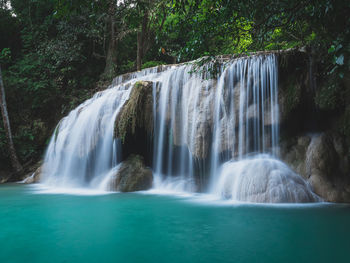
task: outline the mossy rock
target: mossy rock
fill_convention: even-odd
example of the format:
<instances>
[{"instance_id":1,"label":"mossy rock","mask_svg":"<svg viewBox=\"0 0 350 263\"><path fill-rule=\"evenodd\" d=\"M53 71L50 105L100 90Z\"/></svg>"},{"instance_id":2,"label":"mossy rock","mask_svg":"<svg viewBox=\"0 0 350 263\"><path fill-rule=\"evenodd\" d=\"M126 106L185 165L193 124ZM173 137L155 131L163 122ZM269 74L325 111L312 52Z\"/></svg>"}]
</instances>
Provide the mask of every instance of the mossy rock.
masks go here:
<instances>
[{"instance_id":1,"label":"mossy rock","mask_svg":"<svg viewBox=\"0 0 350 263\"><path fill-rule=\"evenodd\" d=\"M153 87L153 83L149 81L139 81L134 84L129 98L126 102L117 116L115 123L114 136L124 141L128 134L135 134L136 129L142 129L146 131L148 135L153 135L153 93L152 95Z\"/></svg>"}]
</instances>

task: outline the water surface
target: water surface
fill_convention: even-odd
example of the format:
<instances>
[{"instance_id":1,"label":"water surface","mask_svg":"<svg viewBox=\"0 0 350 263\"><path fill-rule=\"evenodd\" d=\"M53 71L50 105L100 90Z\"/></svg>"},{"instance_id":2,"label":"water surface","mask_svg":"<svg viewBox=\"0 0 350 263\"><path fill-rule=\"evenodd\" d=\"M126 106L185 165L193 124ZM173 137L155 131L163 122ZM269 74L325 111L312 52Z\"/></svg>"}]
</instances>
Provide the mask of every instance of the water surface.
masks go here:
<instances>
[{"instance_id":1,"label":"water surface","mask_svg":"<svg viewBox=\"0 0 350 263\"><path fill-rule=\"evenodd\" d=\"M0 262L168 262L343 262L347 262L350 257L350 207L346 205L315 204L307 205L249 205L245 204L235 205L203 201L199 198L136 193L132 194L80 195L56 194L44 194L37 191L33 186L15 185L0 185Z\"/></svg>"}]
</instances>

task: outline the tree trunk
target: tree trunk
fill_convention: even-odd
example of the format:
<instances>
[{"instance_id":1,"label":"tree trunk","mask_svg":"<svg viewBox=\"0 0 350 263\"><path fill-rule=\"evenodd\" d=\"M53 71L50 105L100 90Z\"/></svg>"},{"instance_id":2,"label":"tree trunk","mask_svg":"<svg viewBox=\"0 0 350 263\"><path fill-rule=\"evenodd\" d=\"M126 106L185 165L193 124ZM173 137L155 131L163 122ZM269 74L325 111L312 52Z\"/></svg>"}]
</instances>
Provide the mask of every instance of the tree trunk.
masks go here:
<instances>
[{"instance_id":1,"label":"tree trunk","mask_svg":"<svg viewBox=\"0 0 350 263\"><path fill-rule=\"evenodd\" d=\"M10 125L9 118L7 110L5 95L5 91L3 82L2 78L1 65L0 66L0 104L3 122L4 127L6 134L10 157L13 169L17 172L19 172L23 171L23 169L19 161L18 160L14 146L12 136Z\"/></svg>"},{"instance_id":2,"label":"tree trunk","mask_svg":"<svg viewBox=\"0 0 350 263\"><path fill-rule=\"evenodd\" d=\"M108 48L106 58L106 62L105 69L103 75L107 78L112 78L115 76L116 72L117 44L115 28L115 22L114 18L115 10L115 4L113 0L110 3L108 13L108 21L110 29Z\"/></svg>"},{"instance_id":3,"label":"tree trunk","mask_svg":"<svg viewBox=\"0 0 350 263\"><path fill-rule=\"evenodd\" d=\"M141 32L140 30L137 34L137 69L138 71L141 70L142 66L142 60L144 56L148 49L148 45L149 25L149 13L147 9L144 14L144 15L141 27Z\"/></svg>"},{"instance_id":4,"label":"tree trunk","mask_svg":"<svg viewBox=\"0 0 350 263\"><path fill-rule=\"evenodd\" d=\"M140 71L142 67L142 32L137 32L137 70Z\"/></svg>"}]
</instances>

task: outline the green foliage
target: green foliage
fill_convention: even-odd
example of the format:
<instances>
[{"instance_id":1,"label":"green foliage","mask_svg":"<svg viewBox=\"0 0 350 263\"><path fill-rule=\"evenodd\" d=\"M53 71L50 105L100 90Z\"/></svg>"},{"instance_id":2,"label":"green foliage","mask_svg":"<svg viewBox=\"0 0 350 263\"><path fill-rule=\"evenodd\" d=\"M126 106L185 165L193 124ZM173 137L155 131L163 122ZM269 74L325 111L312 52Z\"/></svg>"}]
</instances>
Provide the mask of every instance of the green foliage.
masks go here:
<instances>
[{"instance_id":1,"label":"green foliage","mask_svg":"<svg viewBox=\"0 0 350 263\"><path fill-rule=\"evenodd\" d=\"M0 62L2 66L11 124L15 137L16 147L20 148L20 156L23 160L40 155L49 136L58 120L78 104L93 94L96 89L95 83L102 78L112 33L111 20L114 26L116 45L113 61L116 74L134 71L136 66L137 34L140 30L145 13L149 14L147 41L148 48L143 58L143 68L151 67L167 63L184 62L202 57L206 57L194 65L194 71L201 72L201 63L211 61L210 74L215 77L217 70L213 57L220 54L248 54L254 51L306 47L314 66L313 70L317 79L315 103L323 110L344 110L348 101L349 87L343 83L350 69L350 18L350 2L341 0L283 0L279 1L261 0L165 0L129 0L125 1L107 0L11 0L12 11L0 5ZM300 90L294 89L292 84L288 91L288 104L292 109L297 102ZM0 124L0 159L5 158L3 131Z\"/></svg>"},{"instance_id":2,"label":"green foliage","mask_svg":"<svg viewBox=\"0 0 350 263\"><path fill-rule=\"evenodd\" d=\"M11 52L10 48L5 48L1 50L0 55L0 63L3 64L9 63L11 60Z\"/></svg>"},{"instance_id":3,"label":"green foliage","mask_svg":"<svg viewBox=\"0 0 350 263\"><path fill-rule=\"evenodd\" d=\"M91 54L90 33L87 20L83 17L73 16L64 19L58 20L52 16L54 1L45 0L41 1L15 1L12 4L15 17L8 13L12 20L15 20L18 32L21 37L20 45L14 45L10 42L0 50L0 63L2 63L8 110L15 143L20 159L25 162L29 159L41 156L43 149L55 123L65 114L75 106L91 95L89 89L97 79L103 66ZM7 148L1 136L0 152ZM0 36L7 29L0 26ZM0 162L7 157L0 154ZM2 16L3 12L0 12L0 21L4 20ZM94 64L93 68L88 64Z\"/></svg>"},{"instance_id":4,"label":"green foliage","mask_svg":"<svg viewBox=\"0 0 350 263\"><path fill-rule=\"evenodd\" d=\"M128 61L124 64L121 65L119 69L121 73L132 72L130 71L135 71L135 61L132 61L130 60Z\"/></svg>"},{"instance_id":5,"label":"green foliage","mask_svg":"<svg viewBox=\"0 0 350 263\"><path fill-rule=\"evenodd\" d=\"M166 43L171 42L165 49L173 56L177 56L177 60L187 60L209 55L239 53L247 51L252 42L251 31L252 25L250 21L241 15L226 1L210 1L174 1L172 8L172 12L168 17L165 23L165 33L159 37Z\"/></svg>"},{"instance_id":6,"label":"green foliage","mask_svg":"<svg viewBox=\"0 0 350 263\"><path fill-rule=\"evenodd\" d=\"M316 94L315 101L315 103L321 108L319 109L330 110L334 110L340 107L342 107L343 103L343 99L341 95L342 94L342 90L341 85L340 87L338 83L335 83L330 80L324 85L320 87L319 88Z\"/></svg>"},{"instance_id":7,"label":"green foliage","mask_svg":"<svg viewBox=\"0 0 350 263\"><path fill-rule=\"evenodd\" d=\"M150 61L143 63L142 68L143 69L157 66L166 64L165 62L159 61Z\"/></svg>"}]
</instances>

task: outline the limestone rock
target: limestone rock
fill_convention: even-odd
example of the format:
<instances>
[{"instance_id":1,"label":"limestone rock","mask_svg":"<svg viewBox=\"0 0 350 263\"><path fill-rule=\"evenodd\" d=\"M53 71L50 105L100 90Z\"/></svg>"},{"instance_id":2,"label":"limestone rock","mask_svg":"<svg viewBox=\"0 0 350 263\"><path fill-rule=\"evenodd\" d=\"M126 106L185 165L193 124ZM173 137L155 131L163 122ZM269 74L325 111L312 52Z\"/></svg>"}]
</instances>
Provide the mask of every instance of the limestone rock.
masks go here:
<instances>
[{"instance_id":1,"label":"limestone rock","mask_svg":"<svg viewBox=\"0 0 350 263\"><path fill-rule=\"evenodd\" d=\"M286 140L282 141L280 149L282 158L293 170L307 179L305 175L305 163L307 147L308 147L311 140L311 137L307 135L304 135L297 138L293 138Z\"/></svg>"},{"instance_id":2,"label":"limestone rock","mask_svg":"<svg viewBox=\"0 0 350 263\"><path fill-rule=\"evenodd\" d=\"M114 133L116 138L124 139L128 134L134 134L136 129L142 128L149 134L153 134L153 96L152 92L153 82L147 81L139 81L135 83L129 98L126 102L116 118L115 124L115 128Z\"/></svg>"},{"instance_id":3,"label":"limestone rock","mask_svg":"<svg viewBox=\"0 0 350 263\"><path fill-rule=\"evenodd\" d=\"M282 159L289 165L299 174L309 181L315 193L322 197L325 201L334 202L350 202L350 175L349 162L346 150L344 146L345 144L344 139L340 136L334 133L320 133L322 134L305 135L285 141L281 144L281 149Z\"/></svg>"},{"instance_id":4,"label":"limestone rock","mask_svg":"<svg viewBox=\"0 0 350 263\"><path fill-rule=\"evenodd\" d=\"M350 183L349 172L346 166L348 162L343 150L340 146L345 144L343 143L339 143L340 138L334 134L329 134L323 133L313 137L308 147L306 154L306 168L305 172L316 193L325 198L325 200L332 202L350 202L350 193L348 190Z\"/></svg>"},{"instance_id":5,"label":"limestone rock","mask_svg":"<svg viewBox=\"0 0 350 263\"><path fill-rule=\"evenodd\" d=\"M293 172L289 167L279 160L271 158L268 156L263 155L234 162L225 163L222 169L217 190L225 199L229 199L246 202L271 203L290 203L295 202L300 203L320 201L320 198L314 194L308 182L300 176Z\"/></svg>"},{"instance_id":6,"label":"limestone rock","mask_svg":"<svg viewBox=\"0 0 350 263\"><path fill-rule=\"evenodd\" d=\"M130 155L127 160L121 163L115 175L113 175L109 183L109 190L115 191L128 192L147 190L152 187L153 177L152 170L146 167L145 167L142 156L137 155Z\"/></svg>"},{"instance_id":7,"label":"limestone rock","mask_svg":"<svg viewBox=\"0 0 350 263\"><path fill-rule=\"evenodd\" d=\"M189 148L191 152L194 157L203 159L207 157L210 150L210 143L208 139L211 135L213 119L213 88L207 89L203 88L199 94L199 98L189 97L189 107L187 120L187 128L186 141ZM181 142L181 139L177 139L175 135L174 140ZM176 126L182 126L181 122Z\"/></svg>"},{"instance_id":8,"label":"limestone rock","mask_svg":"<svg viewBox=\"0 0 350 263\"><path fill-rule=\"evenodd\" d=\"M39 183L42 173L42 165L38 167L35 171L35 172L30 175L23 180L22 183L29 184L35 183Z\"/></svg>"}]
</instances>

